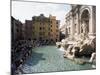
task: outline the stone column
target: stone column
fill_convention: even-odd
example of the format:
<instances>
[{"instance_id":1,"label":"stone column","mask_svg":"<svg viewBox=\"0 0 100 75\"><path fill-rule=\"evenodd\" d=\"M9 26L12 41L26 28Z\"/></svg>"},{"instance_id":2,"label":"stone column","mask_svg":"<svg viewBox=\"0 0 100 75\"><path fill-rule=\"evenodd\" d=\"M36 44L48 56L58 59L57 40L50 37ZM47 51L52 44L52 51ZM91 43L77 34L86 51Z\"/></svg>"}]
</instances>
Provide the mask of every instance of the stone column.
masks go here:
<instances>
[{"instance_id":1,"label":"stone column","mask_svg":"<svg viewBox=\"0 0 100 75\"><path fill-rule=\"evenodd\" d=\"M79 18L78 11L76 15L77 21L77 34L81 33L80 32L80 27L79 22Z\"/></svg>"},{"instance_id":2,"label":"stone column","mask_svg":"<svg viewBox=\"0 0 100 75\"><path fill-rule=\"evenodd\" d=\"M75 35L74 34L74 28L73 23L74 25L73 19L72 12L71 15L70 19L71 31L71 36Z\"/></svg>"},{"instance_id":3,"label":"stone column","mask_svg":"<svg viewBox=\"0 0 100 75\"><path fill-rule=\"evenodd\" d=\"M89 22L89 37L95 36L96 34L96 16L94 7L92 5L91 9Z\"/></svg>"}]
</instances>

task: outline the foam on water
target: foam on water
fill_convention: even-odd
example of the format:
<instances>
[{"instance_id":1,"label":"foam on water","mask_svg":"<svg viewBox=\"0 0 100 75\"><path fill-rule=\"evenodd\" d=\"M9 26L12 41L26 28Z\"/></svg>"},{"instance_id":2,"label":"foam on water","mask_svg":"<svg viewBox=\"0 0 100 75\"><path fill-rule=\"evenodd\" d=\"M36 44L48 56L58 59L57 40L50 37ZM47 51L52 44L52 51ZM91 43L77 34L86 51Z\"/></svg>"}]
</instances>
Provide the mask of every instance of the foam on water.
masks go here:
<instances>
[{"instance_id":1,"label":"foam on water","mask_svg":"<svg viewBox=\"0 0 100 75\"><path fill-rule=\"evenodd\" d=\"M64 52L64 48L62 47L58 49L61 51Z\"/></svg>"}]
</instances>

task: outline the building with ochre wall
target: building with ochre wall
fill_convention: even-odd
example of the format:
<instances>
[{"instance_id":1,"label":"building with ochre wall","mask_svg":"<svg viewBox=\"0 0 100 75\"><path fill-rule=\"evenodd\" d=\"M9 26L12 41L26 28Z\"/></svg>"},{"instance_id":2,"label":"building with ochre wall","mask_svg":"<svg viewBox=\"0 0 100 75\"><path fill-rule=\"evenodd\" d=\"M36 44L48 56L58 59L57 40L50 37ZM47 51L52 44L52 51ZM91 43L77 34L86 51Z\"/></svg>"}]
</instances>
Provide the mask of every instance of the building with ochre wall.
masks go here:
<instances>
[{"instance_id":1,"label":"building with ochre wall","mask_svg":"<svg viewBox=\"0 0 100 75\"><path fill-rule=\"evenodd\" d=\"M42 14L39 15L41 16L36 16L32 17L32 36L33 40L46 41L53 41L54 42L59 41L59 20L56 20L56 17L51 15L48 17L46 17Z\"/></svg>"}]
</instances>

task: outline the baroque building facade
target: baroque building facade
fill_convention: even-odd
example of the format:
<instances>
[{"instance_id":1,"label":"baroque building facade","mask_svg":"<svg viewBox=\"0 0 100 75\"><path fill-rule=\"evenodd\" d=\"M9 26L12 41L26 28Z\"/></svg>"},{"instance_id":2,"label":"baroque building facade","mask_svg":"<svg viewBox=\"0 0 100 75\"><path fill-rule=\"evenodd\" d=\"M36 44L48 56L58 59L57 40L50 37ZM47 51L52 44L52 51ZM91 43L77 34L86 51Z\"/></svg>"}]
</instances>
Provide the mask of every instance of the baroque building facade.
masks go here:
<instances>
[{"instance_id":1,"label":"baroque building facade","mask_svg":"<svg viewBox=\"0 0 100 75\"><path fill-rule=\"evenodd\" d=\"M90 57L90 60L89 58L88 62L92 63L90 62L96 62L96 6L79 5L78 5L74 5L70 6L73 8L66 14L66 25L65 27L66 31L66 35L65 39L62 39L61 42L58 42L56 43L57 47L61 47L61 45L64 49L64 58L67 58L72 60L75 61L74 59L85 57L85 58ZM81 62L83 63L78 62L79 64L83 64L84 62L86 63L87 61L86 60L84 61Z\"/></svg>"},{"instance_id":2,"label":"baroque building facade","mask_svg":"<svg viewBox=\"0 0 100 75\"><path fill-rule=\"evenodd\" d=\"M66 37L71 36L76 36L80 34L81 33L83 33L90 37L90 38L96 36L96 6L92 6L82 5L74 5L70 6L73 8L66 14Z\"/></svg>"}]
</instances>

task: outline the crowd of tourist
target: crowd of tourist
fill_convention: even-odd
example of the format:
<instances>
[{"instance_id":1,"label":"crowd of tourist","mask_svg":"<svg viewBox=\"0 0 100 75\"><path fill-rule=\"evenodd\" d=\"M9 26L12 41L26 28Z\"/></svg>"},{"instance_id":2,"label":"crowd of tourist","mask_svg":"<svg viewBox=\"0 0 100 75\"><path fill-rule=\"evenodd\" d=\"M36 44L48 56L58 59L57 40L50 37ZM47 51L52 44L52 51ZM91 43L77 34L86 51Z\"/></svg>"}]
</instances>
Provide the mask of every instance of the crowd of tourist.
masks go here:
<instances>
[{"instance_id":1,"label":"crowd of tourist","mask_svg":"<svg viewBox=\"0 0 100 75\"><path fill-rule=\"evenodd\" d=\"M56 43L54 41L46 40L33 40L33 47L36 47L49 45L54 45Z\"/></svg>"},{"instance_id":2,"label":"crowd of tourist","mask_svg":"<svg viewBox=\"0 0 100 75\"><path fill-rule=\"evenodd\" d=\"M14 75L18 73L18 71L22 65L23 63L24 65L24 63L28 57L30 57L32 53L32 49L33 45L31 41L27 40L22 40L18 41L12 44L11 55L11 71L12 75Z\"/></svg>"},{"instance_id":3,"label":"crowd of tourist","mask_svg":"<svg viewBox=\"0 0 100 75\"><path fill-rule=\"evenodd\" d=\"M11 69L12 73L11 71L12 75L18 74L19 72L19 68L21 72L20 66L21 67L27 59L28 58L31 56L32 52L32 48L43 46L48 45L52 45L55 43L50 41L46 40L48 41L33 40L19 40L17 41L12 43L11 50Z\"/></svg>"}]
</instances>

